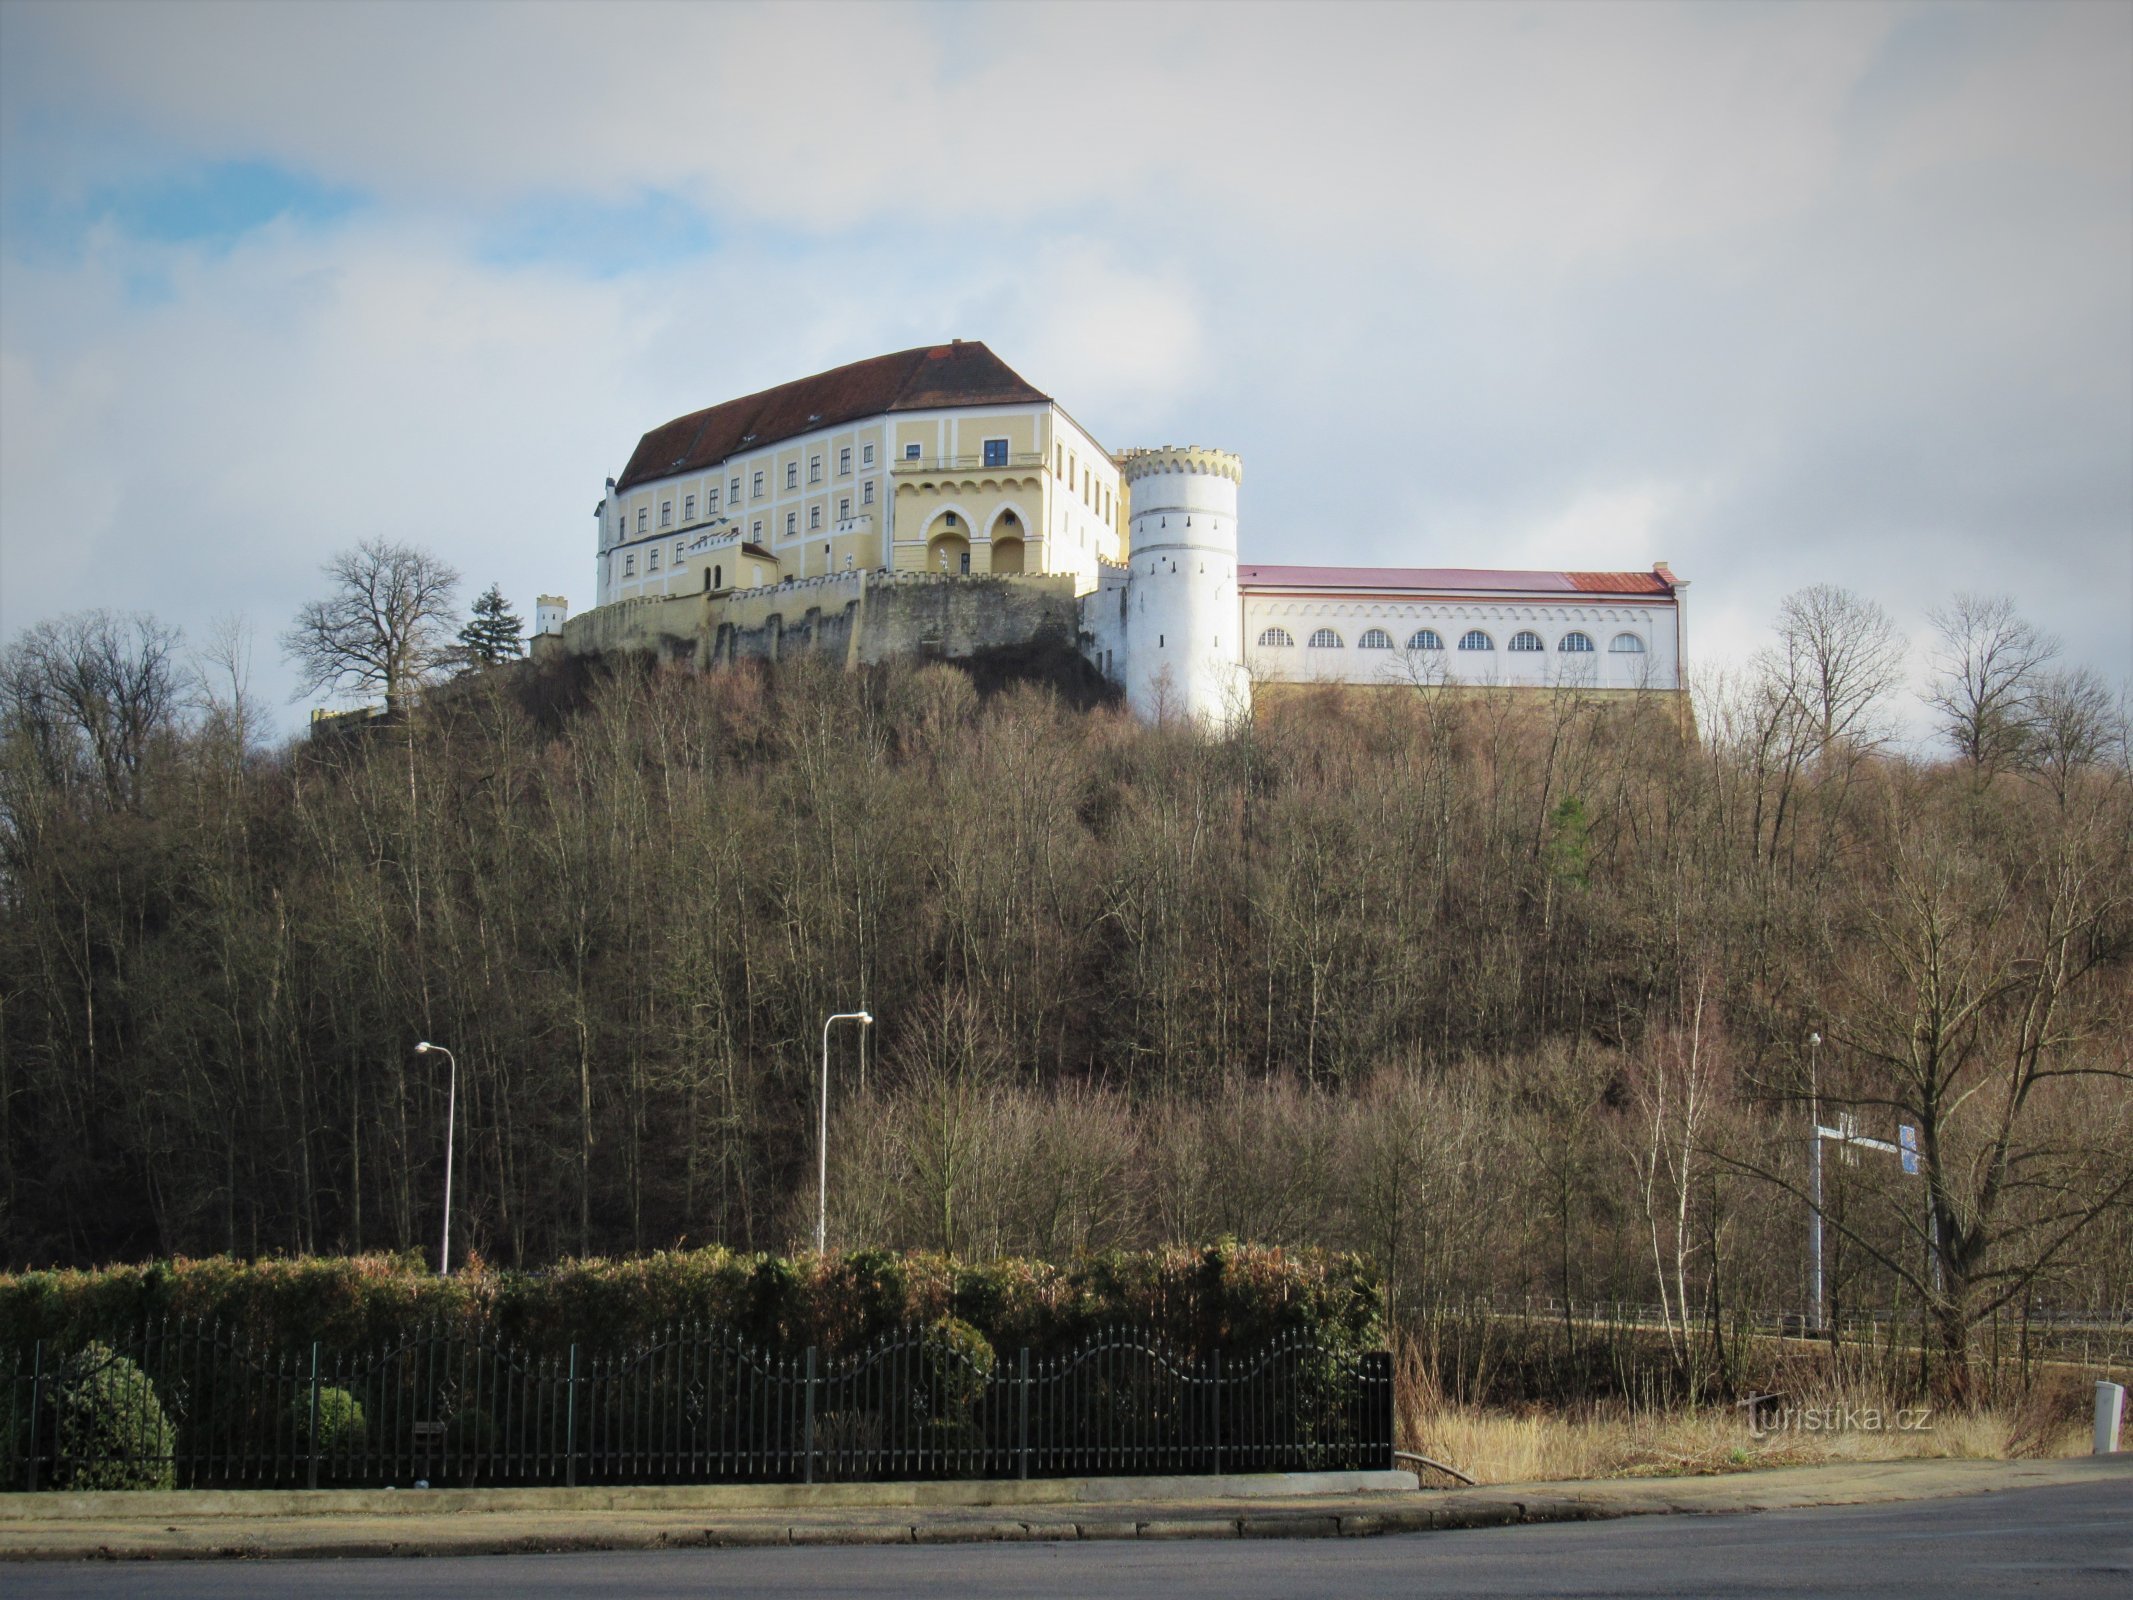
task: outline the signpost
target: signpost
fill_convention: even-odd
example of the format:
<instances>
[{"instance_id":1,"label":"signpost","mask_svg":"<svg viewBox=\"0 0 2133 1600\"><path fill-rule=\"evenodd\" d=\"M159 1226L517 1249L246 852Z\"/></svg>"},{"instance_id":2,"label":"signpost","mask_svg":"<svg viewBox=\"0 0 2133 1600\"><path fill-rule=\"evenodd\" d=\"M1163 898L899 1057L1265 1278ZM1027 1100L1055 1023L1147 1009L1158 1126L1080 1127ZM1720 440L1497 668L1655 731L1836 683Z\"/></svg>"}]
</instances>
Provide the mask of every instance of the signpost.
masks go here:
<instances>
[{"instance_id":1,"label":"signpost","mask_svg":"<svg viewBox=\"0 0 2133 1600\"><path fill-rule=\"evenodd\" d=\"M1905 1175L1917 1176L1920 1170L1917 1128L1899 1124L1897 1143L1862 1135L1851 1112L1838 1112L1834 1128L1819 1121L1818 1072L1811 1080L1811 1210L1810 1223L1812 1326L1817 1332L1825 1328L1824 1301L1822 1173L1821 1147L1825 1140L1835 1142L1845 1163L1856 1166L1860 1149L1898 1155ZM1941 1288L1941 1271L1938 1253L1937 1218L1932 1211L1929 1195L1928 1208L1931 1272L1936 1294ZM1818 1060L1820 1034L1809 1034L1811 1060Z\"/></svg>"}]
</instances>

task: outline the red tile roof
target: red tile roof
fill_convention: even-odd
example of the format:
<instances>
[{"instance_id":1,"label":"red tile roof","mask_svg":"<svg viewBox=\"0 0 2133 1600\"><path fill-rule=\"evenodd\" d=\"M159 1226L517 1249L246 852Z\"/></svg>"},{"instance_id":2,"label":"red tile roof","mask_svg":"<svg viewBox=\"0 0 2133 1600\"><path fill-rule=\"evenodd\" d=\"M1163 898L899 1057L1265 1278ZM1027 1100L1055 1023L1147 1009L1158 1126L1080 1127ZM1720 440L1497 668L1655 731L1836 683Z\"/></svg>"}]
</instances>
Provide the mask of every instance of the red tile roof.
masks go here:
<instances>
[{"instance_id":1,"label":"red tile roof","mask_svg":"<svg viewBox=\"0 0 2133 1600\"><path fill-rule=\"evenodd\" d=\"M1241 589L1331 589L1445 592L1496 591L1670 596L1673 587L1656 572L1561 572L1496 569L1394 568L1250 565L1239 565L1238 576Z\"/></svg>"},{"instance_id":2,"label":"red tile roof","mask_svg":"<svg viewBox=\"0 0 2133 1600\"><path fill-rule=\"evenodd\" d=\"M1050 398L1034 389L979 341L956 341L875 357L781 385L672 420L644 434L617 484L618 491L645 481L716 466L733 455L752 451L805 433L888 412L999 404L1045 403Z\"/></svg>"}]
</instances>

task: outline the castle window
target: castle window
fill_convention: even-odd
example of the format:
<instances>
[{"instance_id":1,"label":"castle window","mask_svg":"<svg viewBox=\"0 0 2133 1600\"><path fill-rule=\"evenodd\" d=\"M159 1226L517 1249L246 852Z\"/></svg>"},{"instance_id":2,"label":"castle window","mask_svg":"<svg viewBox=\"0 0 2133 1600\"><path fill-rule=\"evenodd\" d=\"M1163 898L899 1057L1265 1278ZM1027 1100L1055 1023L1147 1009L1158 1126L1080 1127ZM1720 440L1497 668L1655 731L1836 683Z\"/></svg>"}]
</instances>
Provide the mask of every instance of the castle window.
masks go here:
<instances>
[{"instance_id":1,"label":"castle window","mask_svg":"<svg viewBox=\"0 0 2133 1600\"><path fill-rule=\"evenodd\" d=\"M841 447L839 453L839 460L838 471L840 476L850 475L852 468L852 450L848 447Z\"/></svg>"},{"instance_id":2,"label":"castle window","mask_svg":"<svg viewBox=\"0 0 2133 1600\"><path fill-rule=\"evenodd\" d=\"M1285 629L1277 626L1264 629L1257 639L1258 646L1265 648L1292 648L1295 642L1293 636Z\"/></svg>"},{"instance_id":3,"label":"castle window","mask_svg":"<svg viewBox=\"0 0 2133 1600\"><path fill-rule=\"evenodd\" d=\"M624 569L624 576L635 576L635 553L625 554Z\"/></svg>"},{"instance_id":4,"label":"castle window","mask_svg":"<svg viewBox=\"0 0 2133 1600\"><path fill-rule=\"evenodd\" d=\"M916 461L921 458L922 446L917 443L907 443L904 449L904 458L908 461Z\"/></svg>"},{"instance_id":5,"label":"castle window","mask_svg":"<svg viewBox=\"0 0 2133 1600\"><path fill-rule=\"evenodd\" d=\"M637 516L637 532L642 533L648 530L648 508L640 507Z\"/></svg>"},{"instance_id":6,"label":"castle window","mask_svg":"<svg viewBox=\"0 0 2133 1600\"><path fill-rule=\"evenodd\" d=\"M1411 636L1405 647L1410 651L1440 651L1444 648L1442 638L1433 629L1423 628Z\"/></svg>"},{"instance_id":7,"label":"castle window","mask_svg":"<svg viewBox=\"0 0 2133 1600\"><path fill-rule=\"evenodd\" d=\"M822 508L819 504L809 507L809 530L818 530L821 526Z\"/></svg>"},{"instance_id":8,"label":"castle window","mask_svg":"<svg viewBox=\"0 0 2133 1600\"><path fill-rule=\"evenodd\" d=\"M1539 635L1531 630L1519 630L1512 638L1509 645L1510 651L1521 653L1544 652L1545 646Z\"/></svg>"},{"instance_id":9,"label":"castle window","mask_svg":"<svg viewBox=\"0 0 2133 1600\"><path fill-rule=\"evenodd\" d=\"M871 442L862 446L861 462L862 466L872 466L875 462L875 447Z\"/></svg>"},{"instance_id":10,"label":"castle window","mask_svg":"<svg viewBox=\"0 0 2133 1600\"><path fill-rule=\"evenodd\" d=\"M1478 629L1468 631L1461 639L1459 647L1461 651L1492 651L1494 647L1493 641L1487 633Z\"/></svg>"},{"instance_id":11,"label":"castle window","mask_svg":"<svg viewBox=\"0 0 2133 1600\"><path fill-rule=\"evenodd\" d=\"M875 482L870 479L864 482L862 490L862 504L869 505L874 504L875 492Z\"/></svg>"},{"instance_id":12,"label":"castle window","mask_svg":"<svg viewBox=\"0 0 2133 1600\"><path fill-rule=\"evenodd\" d=\"M695 518L696 497L692 494L684 497L684 522L693 522Z\"/></svg>"},{"instance_id":13,"label":"castle window","mask_svg":"<svg viewBox=\"0 0 2133 1600\"><path fill-rule=\"evenodd\" d=\"M751 537L759 541L763 533L763 523L761 519L756 519L752 524Z\"/></svg>"},{"instance_id":14,"label":"castle window","mask_svg":"<svg viewBox=\"0 0 2133 1600\"><path fill-rule=\"evenodd\" d=\"M723 587L722 566L715 565L713 570L712 581L714 589Z\"/></svg>"},{"instance_id":15,"label":"castle window","mask_svg":"<svg viewBox=\"0 0 2133 1600\"><path fill-rule=\"evenodd\" d=\"M742 490L740 477L736 476L730 480L728 499L728 504L736 504L741 500Z\"/></svg>"},{"instance_id":16,"label":"castle window","mask_svg":"<svg viewBox=\"0 0 2133 1600\"><path fill-rule=\"evenodd\" d=\"M708 514L715 513L719 510L720 498L720 491L716 488L712 488L707 494L706 509Z\"/></svg>"},{"instance_id":17,"label":"castle window","mask_svg":"<svg viewBox=\"0 0 2133 1600\"><path fill-rule=\"evenodd\" d=\"M990 439L983 440L983 466L992 468L1005 467L1008 463L1008 440L1004 438Z\"/></svg>"},{"instance_id":18,"label":"castle window","mask_svg":"<svg viewBox=\"0 0 2133 1600\"><path fill-rule=\"evenodd\" d=\"M794 536L797 532L797 512L788 512L786 517L785 532L788 537Z\"/></svg>"},{"instance_id":19,"label":"castle window","mask_svg":"<svg viewBox=\"0 0 2133 1600\"><path fill-rule=\"evenodd\" d=\"M761 498L765 491L765 475L763 471L759 470L752 474L751 493L751 498Z\"/></svg>"},{"instance_id":20,"label":"castle window","mask_svg":"<svg viewBox=\"0 0 2133 1600\"><path fill-rule=\"evenodd\" d=\"M849 496L839 498L838 507L838 515L840 520L848 520L851 515L851 502Z\"/></svg>"},{"instance_id":21,"label":"castle window","mask_svg":"<svg viewBox=\"0 0 2133 1600\"><path fill-rule=\"evenodd\" d=\"M808 476L810 484L820 482L822 477L822 457L813 455L809 460Z\"/></svg>"},{"instance_id":22,"label":"castle window","mask_svg":"<svg viewBox=\"0 0 2133 1600\"><path fill-rule=\"evenodd\" d=\"M647 573L657 573L660 569L660 551L654 547L647 551Z\"/></svg>"},{"instance_id":23,"label":"castle window","mask_svg":"<svg viewBox=\"0 0 2133 1600\"><path fill-rule=\"evenodd\" d=\"M1393 642L1388 632L1379 628L1372 628L1365 631L1358 643L1358 648L1389 650L1393 648Z\"/></svg>"},{"instance_id":24,"label":"castle window","mask_svg":"<svg viewBox=\"0 0 2133 1600\"><path fill-rule=\"evenodd\" d=\"M1594 649L1593 641L1589 636L1581 631L1573 631L1563 636L1558 646L1559 651L1565 653L1592 653Z\"/></svg>"},{"instance_id":25,"label":"castle window","mask_svg":"<svg viewBox=\"0 0 2133 1600\"><path fill-rule=\"evenodd\" d=\"M670 499L661 503L661 528L672 526L673 522L673 503Z\"/></svg>"},{"instance_id":26,"label":"castle window","mask_svg":"<svg viewBox=\"0 0 2133 1600\"><path fill-rule=\"evenodd\" d=\"M1612 640L1610 646L1610 653L1644 653L1646 649L1644 642L1638 635L1626 632L1617 634Z\"/></svg>"},{"instance_id":27,"label":"castle window","mask_svg":"<svg viewBox=\"0 0 2133 1600\"><path fill-rule=\"evenodd\" d=\"M1330 628L1321 628L1312 634L1309 641L1309 647L1315 649L1337 649L1344 648L1344 642L1338 633Z\"/></svg>"},{"instance_id":28,"label":"castle window","mask_svg":"<svg viewBox=\"0 0 2133 1600\"><path fill-rule=\"evenodd\" d=\"M798 487L798 462L791 462L786 465L785 486L788 490Z\"/></svg>"}]
</instances>

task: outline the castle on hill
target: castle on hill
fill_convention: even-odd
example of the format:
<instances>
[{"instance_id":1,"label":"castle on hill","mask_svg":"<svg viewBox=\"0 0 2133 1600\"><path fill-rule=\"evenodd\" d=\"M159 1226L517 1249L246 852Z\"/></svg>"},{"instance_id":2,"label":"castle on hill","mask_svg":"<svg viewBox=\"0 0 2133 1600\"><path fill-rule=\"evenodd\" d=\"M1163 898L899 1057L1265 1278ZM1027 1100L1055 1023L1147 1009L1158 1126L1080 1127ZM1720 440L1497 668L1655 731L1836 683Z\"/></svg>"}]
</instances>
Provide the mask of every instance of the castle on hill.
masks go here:
<instances>
[{"instance_id":1,"label":"castle on hill","mask_svg":"<svg viewBox=\"0 0 2133 1600\"><path fill-rule=\"evenodd\" d=\"M1052 398L1034 389L979 341L959 341L872 358L682 416L647 432L597 505L596 608L572 617L561 597L542 596L536 609L536 647L588 654L649 647L705 666L803 649L832 652L851 664L914 654L951 658L1040 640L1070 642L1145 715L1223 724L1248 713L1255 690L1288 683L1678 692L1684 685L1683 582L1661 562L1641 573L1259 565L1239 561L1239 457L1199 446L1107 451Z\"/></svg>"}]
</instances>

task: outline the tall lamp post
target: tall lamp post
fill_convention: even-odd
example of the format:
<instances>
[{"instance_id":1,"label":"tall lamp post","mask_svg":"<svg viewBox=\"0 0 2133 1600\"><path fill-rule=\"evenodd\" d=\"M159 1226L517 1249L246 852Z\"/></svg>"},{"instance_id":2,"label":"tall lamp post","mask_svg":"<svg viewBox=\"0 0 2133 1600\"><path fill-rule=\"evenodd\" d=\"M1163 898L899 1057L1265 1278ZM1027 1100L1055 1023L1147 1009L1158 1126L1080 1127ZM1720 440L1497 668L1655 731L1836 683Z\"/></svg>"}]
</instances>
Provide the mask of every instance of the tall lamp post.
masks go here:
<instances>
[{"instance_id":1,"label":"tall lamp post","mask_svg":"<svg viewBox=\"0 0 2133 1600\"><path fill-rule=\"evenodd\" d=\"M1810 1148L1811 1152L1810 1283L1811 1327L1819 1333L1824 1324L1822 1145L1818 1098L1818 1062L1821 1037L1817 1030L1807 1037L1810 1055Z\"/></svg>"},{"instance_id":2,"label":"tall lamp post","mask_svg":"<svg viewBox=\"0 0 2133 1600\"><path fill-rule=\"evenodd\" d=\"M829 1063L828 1042L831 1025L840 1020L857 1021L864 1030L873 1020L869 1012L861 1011L831 1014L825 1021L822 1032L822 1058L818 1134L818 1214L815 1246L819 1255L826 1250L827 1142L827 1100L829 1089Z\"/></svg>"},{"instance_id":3,"label":"tall lamp post","mask_svg":"<svg viewBox=\"0 0 2133 1600\"><path fill-rule=\"evenodd\" d=\"M456 1058L449 1049L423 1040L414 1047L419 1054L441 1053L446 1055L450 1070L448 1084L448 1110L443 1230L440 1263L440 1275L449 1275L449 1254L454 1137L456 1118Z\"/></svg>"}]
</instances>

